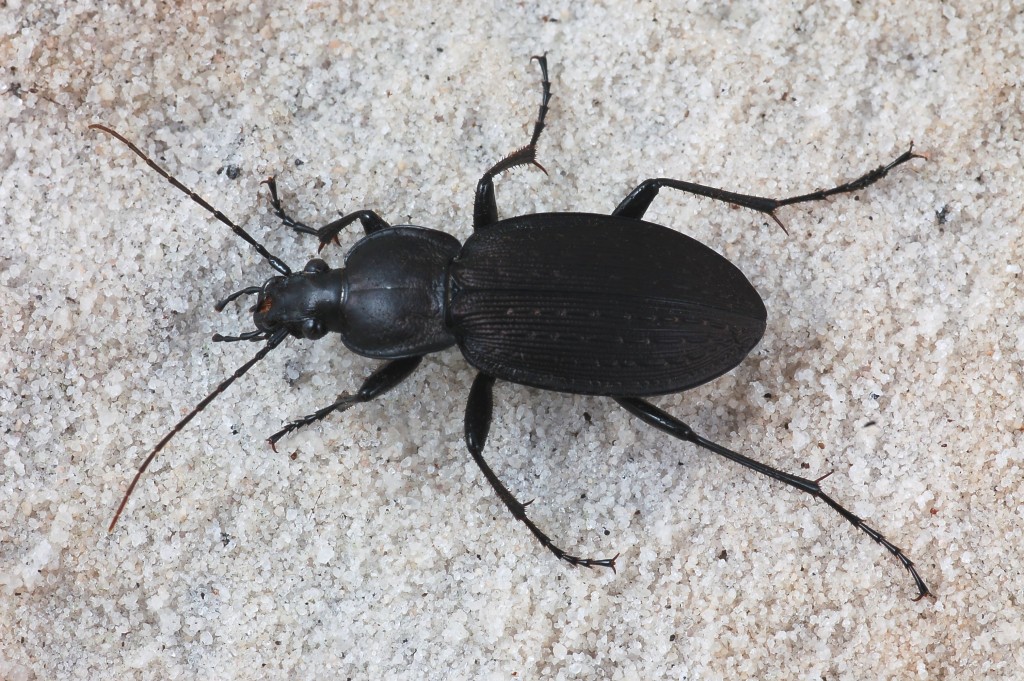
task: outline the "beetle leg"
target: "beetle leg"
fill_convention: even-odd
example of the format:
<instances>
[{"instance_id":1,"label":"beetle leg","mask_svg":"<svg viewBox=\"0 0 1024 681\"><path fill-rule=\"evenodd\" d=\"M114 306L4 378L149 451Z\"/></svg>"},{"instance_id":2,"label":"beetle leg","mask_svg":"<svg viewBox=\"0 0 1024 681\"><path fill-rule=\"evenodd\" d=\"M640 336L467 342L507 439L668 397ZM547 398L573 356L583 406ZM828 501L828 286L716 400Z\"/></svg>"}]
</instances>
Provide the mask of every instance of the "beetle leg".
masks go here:
<instances>
[{"instance_id":1,"label":"beetle leg","mask_svg":"<svg viewBox=\"0 0 1024 681\"><path fill-rule=\"evenodd\" d=\"M642 399L630 397L615 397L614 399L630 413L650 425L681 440L687 441L713 452L762 474L791 486L823 501L855 526L863 531L897 558L910 573L919 591L918 600L931 594L912 562L901 549L890 542L880 533L869 526L859 517L848 510L822 491L818 482L786 473L733 451L699 436L689 426Z\"/></svg>"},{"instance_id":2,"label":"beetle leg","mask_svg":"<svg viewBox=\"0 0 1024 681\"><path fill-rule=\"evenodd\" d=\"M365 233L368 235L379 230L387 228L391 226L372 210L360 210L342 217L315 231L320 241L318 252L322 251L324 247L333 241L338 244L337 236L344 227L357 220L361 222Z\"/></svg>"},{"instance_id":3,"label":"beetle leg","mask_svg":"<svg viewBox=\"0 0 1024 681\"><path fill-rule=\"evenodd\" d=\"M884 177L894 168L913 159L925 157L913 152L913 143L910 149L889 164L881 166L852 181L828 189L783 199L774 199L736 193L688 182L666 178L654 178L645 180L628 194L613 211L613 215L638 219L642 218L661 188L667 187L725 202L734 205L749 208L768 215L785 231L785 227L775 215L775 210L780 207L797 203L822 200L833 195L857 191L871 185Z\"/></svg>"},{"instance_id":4,"label":"beetle leg","mask_svg":"<svg viewBox=\"0 0 1024 681\"><path fill-rule=\"evenodd\" d=\"M532 522L526 514L526 504L520 503L505 486L485 461L482 454L491 422L493 410L493 393L494 377L480 372L474 380L467 404L465 419L465 438L467 446L476 463L498 496L515 518L523 522L540 542L560 559L577 566L594 567L609 567L615 570L616 556L610 559L596 559L582 558L570 555L553 543L551 539Z\"/></svg>"},{"instance_id":5,"label":"beetle leg","mask_svg":"<svg viewBox=\"0 0 1024 681\"><path fill-rule=\"evenodd\" d=\"M290 422L283 428L267 439L276 452L276 443L284 436L302 427L323 419L332 413L344 411L355 405L373 400L403 382L420 364L423 356L415 356L390 361L379 368L365 380L357 393L353 395L342 394L336 402L313 413Z\"/></svg>"},{"instance_id":6,"label":"beetle leg","mask_svg":"<svg viewBox=\"0 0 1024 681\"><path fill-rule=\"evenodd\" d=\"M316 235L317 231L305 224L292 218L285 212L278 195L276 182L274 177L269 177L261 183L267 185L271 196L271 206L275 213L281 220L284 225L300 233Z\"/></svg>"},{"instance_id":7,"label":"beetle leg","mask_svg":"<svg viewBox=\"0 0 1024 681\"><path fill-rule=\"evenodd\" d=\"M368 210L357 211L340 218L321 228L314 228L289 216L284 209L278 195L275 178L271 177L263 182L268 186L271 196L271 206L284 225L299 233L317 236L320 240L319 251L332 241L337 242L337 236L343 228L357 219L361 222L365 233L368 235L376 231L389 227L389 224L377 215L374 211Z\"/></svg>"},{"instance_id":8,"label":"beetle leg","mask_svg":"<svg viewBox=\"0 0 1024 681\"><path fill-rule=\"evenodd\" d=\"M536 159L536 144L543 129L551 94L551 84L548 77L546 55L531 57L539 62L542 74L542 100L530 143L506 156L484 173L477 186L474 210L474 230L497 222L498 218L493 180L500 173L522 165L533 165L548 173Z\"/></svg>"}]
</instances>

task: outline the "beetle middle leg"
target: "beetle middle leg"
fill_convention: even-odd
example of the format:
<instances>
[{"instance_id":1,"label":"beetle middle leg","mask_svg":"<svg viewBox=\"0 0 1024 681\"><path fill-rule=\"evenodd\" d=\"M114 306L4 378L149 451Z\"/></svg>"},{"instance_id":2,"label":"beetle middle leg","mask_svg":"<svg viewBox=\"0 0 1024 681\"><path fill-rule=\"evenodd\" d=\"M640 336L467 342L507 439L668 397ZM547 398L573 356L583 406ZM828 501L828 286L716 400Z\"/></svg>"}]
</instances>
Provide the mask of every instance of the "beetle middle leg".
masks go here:
<instances>
[{"instance_id":1,"label":"beetle middle leg","mask_svg":"<svg viewBox=\"0 0 1024 681\"><path fill-rule=\"evenodd\" d=\"M276 449L276 444L281 438L295 430L323 419L333 412L344 411L357 404L370 401L389 391L405 380L420 364L423 356L414 356L390 361L379 368L366 379L358 391L354 395L343 394L332 404L308 415L290 422L283 428L268 438L268 442Z\"/></svg>"},{"instance_id":2,"label":"beetle middle leg","mask_svg":"<svg viewBox=\"0 0 1024 681\"><path fill-rule=\"evenodd\" d=\"M734 205L749 208L768 215L785 231L785 227L775 214L775 210L783 206L799 203L823 200L837 194L854 192L871 185L883 178L894 168L913 159L926 157L913 153L913 143L910 149L888 164L877 167L856 179L826 190L821 190L784 199L774 199L736 193L689 182L667 178L654 178L645 180L628 194L613 211L613 215L638 219L642 218L661 188L667 187L725 202Z\"/></svg>"},{"instance_id":3,"label":"beetle middle leg","mask_svg":"<svg viewBox=\"0 0 1024 681\"><path fill-rule=\"evenodd\" d=\"M890 542L880 533L867 525L864 521L823 492L819 484L820 480L811 480L784 472L733 451L699 436L686 424L642 399L630 397L613 398L630 413L650 425L681 440L689 442L769 477L784 483L823 501L852 524L863 531L897 558L912 576L919 591L918 600L931 593L919 575L912 561L901 549Z\"/></svg>"},{"instance_id":4,"label":"beetle middle leg","mask_svg":"<svg viewBox=\"0 0 1024 681\"><path fill-rule=\"evenodd\" d=\"M551 95L551 84L548 76L546 55L531 57L539 62L542 74L542 100L529 144L509 154L486 171L477 184L474 208L474 230L498 221L494 184L494 178L500 173L522 165L533 165L547 172L536 159L536 144L545 125L545 120Z\"/></svg>"},{"instance_id":5,"label":"beetle middle leg","mask_svg":"<svg viewBox=\"0 0 1024 681\"><path fill-rule=\"evenodd\" d=\"M271 177L263 182L268 186L271 196L271 206L284 225L299 233L312 235L318 237L320 244L318 251L323 249L331 241L337 242L337 235L347 226L358 219L361 223L366 235L391 226L372 210L360 210L344 216L320 228L314 228L291 217L284 209L278 194L275 178Z\"/></svg>"},{"instance_id":6,"label":"beetle middle leg","mask_svg":"<svg viewBox=\"0 0 1024 681\"><path fill-rule=\"evenodd\" d=\"M530 520L526 514L526 508L531 502L524 504L518 501L487 464L482 455L492 418L494 377L479 372L473 383L467 404L465 419L465 437L467 446L474 460L498 496L515 518L523 522L540 542L560 559L577 566L592 567L609 567L615 570L615 561L618 556L608 559L594 559L577 557L569 554L554 544L552 540Z\"/></svg>"}]
</instances>

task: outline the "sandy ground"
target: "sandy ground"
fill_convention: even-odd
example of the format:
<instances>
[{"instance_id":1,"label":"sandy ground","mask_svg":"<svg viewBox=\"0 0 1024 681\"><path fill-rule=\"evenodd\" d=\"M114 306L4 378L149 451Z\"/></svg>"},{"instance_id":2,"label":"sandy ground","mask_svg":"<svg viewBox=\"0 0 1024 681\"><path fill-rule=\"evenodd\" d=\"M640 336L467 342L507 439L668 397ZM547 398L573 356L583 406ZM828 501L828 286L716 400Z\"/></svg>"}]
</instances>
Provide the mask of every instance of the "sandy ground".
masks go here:
<instances>
[{"instance_id":1,"label":"sandy ground","mask_svg":"<svg viewBox=\"0 0 1024 681\"><path fill-rule=\"evenodd\" d=\"M8 136L0 148L0 369L0 679L1012 679L1024 670L1022 287L1024 17L1021 2L705 3L481 3L310 3L276 11L272 2L65 4L8 1L0 7L0 114ZM621 553L618 572L577 570L558 562L501 506L464 449L462 415L473 372L455 349L432 355L405 385L383 398L289 437L273 452L263 441L283 423L356 388L378 363L348 353L338 338L286 342L216 401L164 450L140 485L114 533L105 528L138 463L176 421L257 350L252 344L213 344L211 335L252 329L244 304L216 314L215 300L273 274L253 249L89 123L109 123L296 268L315 253L315 243L279 227L259 181L274 173L290 211L316 225L353 210L372 207L392 224L415 223L468 237L475 182L493 161L526 142L540 95L534 54L548 52L555 97L539 155L548 172L519 170L497 184L501 215L570 210L609 212L640 179L664 175L778 198L834 185L914 148L927 155L859 194L779 211L789 236L761 215L666 190L647 216L709 244L745 271L770 310L766 337L740 366L714 383L656 401L712 440L808 478L832 472L823 487L909 553L935 596L915 603L913 582L893 558L821 503L642 425L611 402L499 384L487 457L537 522L565 547L593 557ZM353 229L325 256L336 266L360 235Z\"/></svg>"}]
</instances>

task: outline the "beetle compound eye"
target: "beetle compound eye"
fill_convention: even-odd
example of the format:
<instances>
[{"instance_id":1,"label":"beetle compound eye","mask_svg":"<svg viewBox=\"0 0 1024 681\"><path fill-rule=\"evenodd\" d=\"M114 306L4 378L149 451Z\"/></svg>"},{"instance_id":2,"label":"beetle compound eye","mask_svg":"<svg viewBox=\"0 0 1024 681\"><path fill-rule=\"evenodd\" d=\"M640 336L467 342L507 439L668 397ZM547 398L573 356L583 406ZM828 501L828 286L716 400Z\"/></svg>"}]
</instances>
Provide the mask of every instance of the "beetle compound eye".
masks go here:
<instances>
[{"instance_id":1,"label":"beetle compound eye","mask_svg":"<svg viewBox=\"0 0 1024 681\"><path fill-rule=\"evenodd\" d=\"M326 329L323 323L317 319L308 319L303 322L302 331L303 335L306 339L315 340L322 338L326 333Z\"/></svg>"}]
</instances>

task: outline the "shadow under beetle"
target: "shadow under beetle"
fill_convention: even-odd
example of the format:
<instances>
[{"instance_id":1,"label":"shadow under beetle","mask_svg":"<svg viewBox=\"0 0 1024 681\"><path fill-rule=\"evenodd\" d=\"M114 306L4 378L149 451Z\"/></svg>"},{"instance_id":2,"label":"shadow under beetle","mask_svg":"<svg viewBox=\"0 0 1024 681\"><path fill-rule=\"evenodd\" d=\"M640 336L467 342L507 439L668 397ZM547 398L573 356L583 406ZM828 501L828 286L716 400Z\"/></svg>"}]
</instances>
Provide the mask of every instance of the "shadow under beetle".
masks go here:
<instances>
[{"instance_id":1,"label":"shadow under beetle","mask_svg":"<svg viewBox=\"0 0 1024 681\"><path fill-rule=\"evenodd\" d=\"M411 225L391 226L372 210L355 211L317 229L291 218L282 206L273 177L267 180L272 209L288 228L318 238L320 251L356 220L367 234L349 251L342 269L314 257L297 273L219 211L174 178L122 135L100 124L90 126L117 138L162 176L250 244L279 273L260 286L246 287L216 304L217 311L242 296L255 295L254 330L231 337L215 335L213 341L265 341L258 353L220 384L160 440L137 471L110 525L112 530L142 474L167 442L222 392L289 336L314 340L336 332L351 352L385 361L356 392L287 425L269 438L271 446L290 432L388 392L410 376L426 354L457 345L468 362L479 371L470 389L465 416L465 441L476 464L507 508L557 557L573 565L615 568L616 558L574 557L556 545L526 514L526 505L516 500L482 457L492 417L492 387L498 379L547 390L609 397L645 423L818 498L893 554L911 574L921 598L931 594L912 562L902 550L822 491L819 482L783 472L699 436L686 424L648 402L646 397L685 391L715 379L738 365L763 337L767 315L762 299L738 268L710 248L674 230L641 220L661 188L671 188L759 211L775 219L777 208L867 188L898 166L920 156L909 150L890 163L835 188L778 200L735 193L668 178L645 179L609 215L581 213L530 214L499 220L493 181L498 174L522 165L537 165L536 144L543 129L551 93L545 57L541 56L542 99L530 142L487 170L477 184L471 237L463 244L447 233Z\"/></svg>"}]
</instances>

